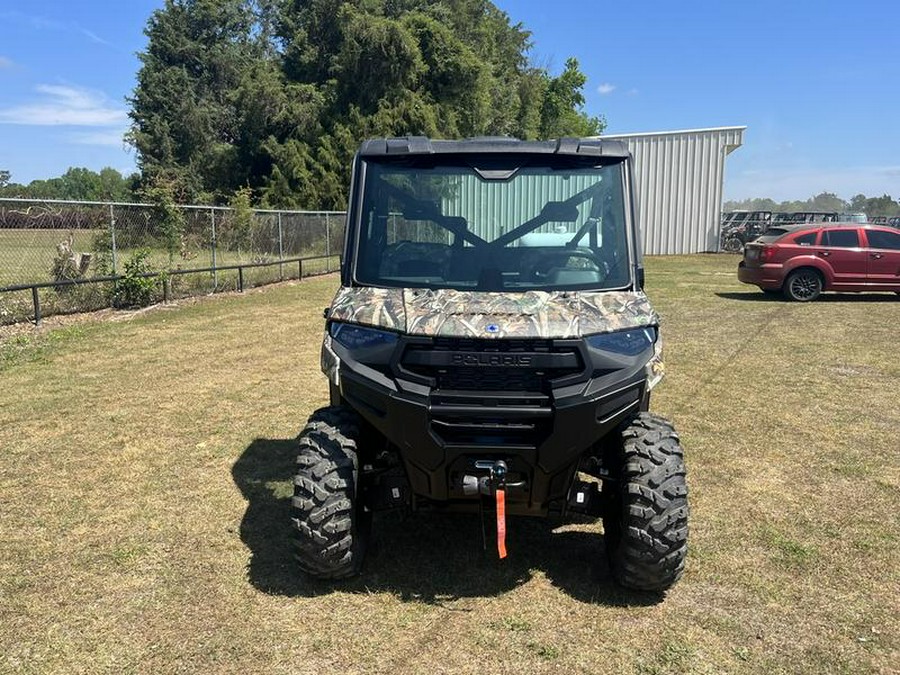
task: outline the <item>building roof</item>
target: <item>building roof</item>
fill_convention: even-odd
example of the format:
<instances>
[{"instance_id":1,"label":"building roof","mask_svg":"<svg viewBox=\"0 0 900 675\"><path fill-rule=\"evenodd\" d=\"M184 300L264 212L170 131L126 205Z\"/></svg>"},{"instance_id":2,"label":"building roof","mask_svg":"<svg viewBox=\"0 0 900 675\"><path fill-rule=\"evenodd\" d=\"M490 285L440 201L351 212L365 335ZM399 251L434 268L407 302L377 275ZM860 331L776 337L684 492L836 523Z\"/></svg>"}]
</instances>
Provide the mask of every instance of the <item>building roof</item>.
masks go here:
<instances>
[{"instance_id":1,"label":"building roof","mask_svg":"<svg viewBox=\"0 0 900 675\"><path fill-rule=\"evenodd\" d=\"M614 139L650 136L665 136L691 134L712 133L734 131L743 131L747 129L746 125L742 126L729 126L667 131L643 132L631 133L609 134L604 134L598 138Z\"/></svg>"}]
</instances>

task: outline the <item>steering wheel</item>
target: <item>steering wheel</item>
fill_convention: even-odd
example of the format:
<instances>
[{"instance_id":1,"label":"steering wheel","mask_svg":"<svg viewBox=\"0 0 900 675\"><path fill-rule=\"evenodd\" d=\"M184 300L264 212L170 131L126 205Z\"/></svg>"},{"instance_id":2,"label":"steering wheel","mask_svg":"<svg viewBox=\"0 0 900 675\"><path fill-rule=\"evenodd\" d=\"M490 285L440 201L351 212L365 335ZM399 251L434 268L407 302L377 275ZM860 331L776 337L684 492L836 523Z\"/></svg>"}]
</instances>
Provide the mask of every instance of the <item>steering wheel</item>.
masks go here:
<instances>
[{"instance_id":1,"label":"steering wheel","mask_svg":"<svg viewBox=\"0 0 900 675\"><path fill-rule=\"evenodd\" d=\"M599 272L604 272L593 254L589 252L576 250L560 249L559 251L543 252L531 263L526 272L525 277L539 281L546 279L554 268L565 268L570 258L579 258L587 260L590 264L580 269L587 269Z\"/></svg>"}]
</instances>

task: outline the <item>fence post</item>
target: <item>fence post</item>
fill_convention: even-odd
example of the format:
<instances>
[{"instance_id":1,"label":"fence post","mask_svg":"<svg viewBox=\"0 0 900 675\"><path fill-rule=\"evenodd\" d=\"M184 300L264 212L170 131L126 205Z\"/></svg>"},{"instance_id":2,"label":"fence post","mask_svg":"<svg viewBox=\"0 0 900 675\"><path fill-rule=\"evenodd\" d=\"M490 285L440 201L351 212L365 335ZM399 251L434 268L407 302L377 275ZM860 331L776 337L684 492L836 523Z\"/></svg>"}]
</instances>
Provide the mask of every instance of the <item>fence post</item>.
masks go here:
<instances>
[{"instance_id":1,"label":"fence post","mask_svg":"<svg viewBox=\"0 0 900 675\"><path fill-rule=\"evenodd\" d=\"M284 282L284 269L283 262L284 258L283 241L282 213L279 211L277 215L278 232L279 250L279 259L281 262L279 266L280 274L280 280Z\"/></svg>"},{"instance_id":2,"label":"fence post","mask_svg":"<svg viewBox=\"0 0 900 675\"><path fill-rule=\"evenodd\" d=\"M211 265L213 269L214 291L218 290L217 259L217 246L215 220L215 211L212 207L210 210L211 226Z\"/></svg>"},{"instance_id":3,"label":"fence post","mask_svg":"<svg viewBox=\"0 0 900 675\"><path fill-rule=\"evenodd\" d=\"M35 322L35 326L40 326L42 317L41 316L41 311L39 295L37 286L32 286L32 296L34 308Z\"/></svg>"},{"instance_id":4,"label":"fence post","mask_svg":"<svg viewBox=\"0 0 900 675\"><path fill-rule=\"evenodd\" d=\"M243 287L243 267L238 267L238 288L239 292L243 292L244 288Z\"/></svg>"},{"instance_id":5,"label":"fence post","mask_svg":"<svg viewBox=\"0 0 900 675\"><path fill-rule=\"evenodd\" d=\"M111 252L112 272L114 277L118 274L117 265L117 251L114 211L114 207L111 202L109 205L110 228Z\"/></svg>"},{"instance_id":6,"label":"fence post","mask_svg":"<svg viewBox=\"0 0 900 675\"><path fill-rule=\"evenodd\" d=\"M325 216L325 220L326 238L325 242L326 264L326 272L330 272L330 220L329 215L326 211Z\"/></svg>"}]
</instances>

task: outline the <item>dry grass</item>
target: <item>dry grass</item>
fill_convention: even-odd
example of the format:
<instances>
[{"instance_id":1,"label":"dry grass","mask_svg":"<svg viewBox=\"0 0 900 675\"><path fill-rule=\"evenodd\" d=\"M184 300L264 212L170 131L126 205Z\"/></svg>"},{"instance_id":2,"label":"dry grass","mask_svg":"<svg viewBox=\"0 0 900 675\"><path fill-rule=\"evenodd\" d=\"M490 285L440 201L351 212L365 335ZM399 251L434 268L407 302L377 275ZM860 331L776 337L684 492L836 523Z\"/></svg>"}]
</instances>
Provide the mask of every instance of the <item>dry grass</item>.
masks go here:
<instances>
[{"instance_id":1,"label":"dry grass","mask_svg":"<svg viewBox=\"0 0 900 675\"><path fill-rule=\"evenodd\" d=\"M385 515L376 520L377 546L362 578L345 586L312 585L297 574L290 560L287 515L295 436L308 414L325 400L326 385L317 368L321 313L335 287L333 276L149 311L124 321L85 322L37 335L12 334L0 347L0 672L381 672L847 673L894 672L900 662L900 421L896 340L900 306L893 296L834 297L808 306L771 300L735 282L736 256L701 256L649 260L649 291L664 320L668 373L653 406L674 419L686 443L693 513L688 572L662 603L618 590L604 572L599 524L559 526L519 519L510 523L510 559L502 565L480 552L478 521L468 518Z\"/></svg>"}]
</instances>

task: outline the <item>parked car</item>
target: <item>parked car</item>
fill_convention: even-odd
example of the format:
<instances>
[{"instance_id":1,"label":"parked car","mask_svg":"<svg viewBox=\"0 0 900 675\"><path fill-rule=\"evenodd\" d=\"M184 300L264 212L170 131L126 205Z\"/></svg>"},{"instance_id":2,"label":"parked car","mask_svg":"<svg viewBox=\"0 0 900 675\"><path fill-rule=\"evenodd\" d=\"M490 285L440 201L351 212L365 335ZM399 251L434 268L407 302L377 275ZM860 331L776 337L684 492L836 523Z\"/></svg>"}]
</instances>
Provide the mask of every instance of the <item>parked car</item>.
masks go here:
<instances>
[{"instance_id":1,"label":"parked car","mask_svg":"<svg viewBox=\"0 0 900 675\"><path fill-rule=\"evenodd\" d=\"M852 223L818 224L795 227L773 227L764 235L745 246L743 259L738 265L738 278L741 282L758 286L765 293L782 293L789 299L802 302L815 300L823 291L853 292L892 291L900 294L900 232L887 226L865 226Z\"/></svg>"},{"instance_id":2,"label":"parked car","mask_svg":"<svg viewBox=\"0 0 900 675\"><path fill-rule=\"evenodd\" d=\"M900 216L897 216L889 218L888 223L889 226L895 228L900 229Z\"/></svg>"}]
</instances>

